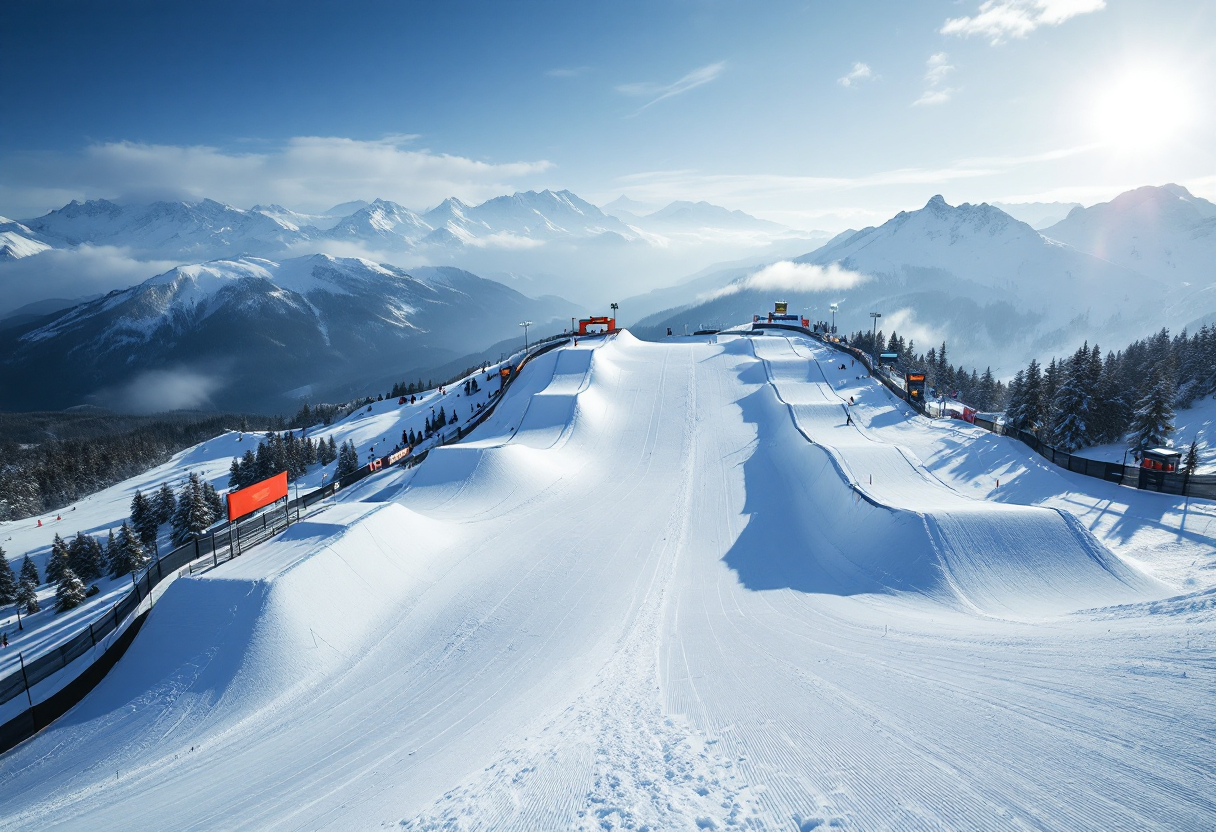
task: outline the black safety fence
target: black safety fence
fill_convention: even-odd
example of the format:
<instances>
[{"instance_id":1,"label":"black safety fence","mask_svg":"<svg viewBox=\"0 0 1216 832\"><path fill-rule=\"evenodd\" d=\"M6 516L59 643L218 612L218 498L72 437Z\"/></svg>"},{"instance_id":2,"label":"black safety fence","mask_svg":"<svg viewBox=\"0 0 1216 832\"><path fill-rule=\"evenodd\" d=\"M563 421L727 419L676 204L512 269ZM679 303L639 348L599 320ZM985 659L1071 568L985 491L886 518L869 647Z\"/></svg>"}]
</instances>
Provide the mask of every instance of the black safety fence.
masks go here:
<instances>
[{"instance_id":1,"label":"black safety fence","mask_svg":"<svg viewBox=\"0 0 1216 832\"><path fill-rule=\"evenodd\" d=\"M0 725L0 754L8 750L56 720L95 686L126 649L149 611L140 609L157 585L179 573L190 574L222 564L276 535L301 518L303 511L378 471L389 469L386 456L339 479L292 499L283 500L249 516L221 524L152 561L141 573L132 573L132 589L71 638L27 660L23 652L18 653L18 665L0 678L0 706L23 697L28 706L18 715ZM458 442L489 417L516 376L530 360L570 342L570 336L557 336L528 349L489 404L463 425L436 434L432 445L407 454L395 464L409 468L424 461L432 447ZM76 660L93 653L93 661L76 678L64 684L57 692L35 701L37 685L64 670ZM107 641L107 637L119 630L121 635Z\"/></svg>"},{"instance_id":2,"label":"black safety fence","mask_svg":"<svg viewBox=\"0 0 1216 832\"><path fill-rule=\"evenodd\" d=\"M997 421L977 418L976 425L1002 435L1008 435L1021 441L1054 464L1076 473L1139 489L1181 496L1216 499L1216 475L1206 475L1154 470L1132 465L1090 459L1058 449L1041 440L1034 432L1022 429L1012 429Z\"/></svg>"}]
</instances>

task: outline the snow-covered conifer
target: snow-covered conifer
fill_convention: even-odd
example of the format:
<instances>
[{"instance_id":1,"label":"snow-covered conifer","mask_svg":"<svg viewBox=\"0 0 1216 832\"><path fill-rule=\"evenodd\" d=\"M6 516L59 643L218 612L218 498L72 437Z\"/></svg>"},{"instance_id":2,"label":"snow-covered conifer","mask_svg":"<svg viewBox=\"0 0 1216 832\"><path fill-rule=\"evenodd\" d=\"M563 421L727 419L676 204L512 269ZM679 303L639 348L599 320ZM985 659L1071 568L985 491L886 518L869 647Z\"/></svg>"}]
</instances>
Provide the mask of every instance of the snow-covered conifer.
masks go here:
<instances>
[{"instance_id":1,"label":"snow-covered conifer","mask_svg":"<svg viewBox=\"0 0 1216 832\"><path fill-rule=\"evenodd\" d=\"M103 554L105 566L107 571L112 574L121 574L122 556L119 550L118 545L112 528L108 533L107 542L105 546Z\"/></svg>"},{"instance_id":2,"label":"snow-covered conifer","mask_svg":"<svg viewBox=\"0 0 1216 832\"><path fill-rule=\"evenodd\" d=\"M70 560L68 547L57 532L54 536L50 554L45 567L46 582L51 583L57 583L64 569L68 568Z\"/></svg>"},{"instance_id":3,"label":"snow-covered conifer","mask_svg":"<svg viewBox=\"0 0 1216 832\"><path fill-rule=\"evenodd\" d=\"M1158 371L1152 385L1140 400L1132 417L1127 439L1129 446L1133 448L1146 449L1164 446L1174 431L1174 421L1175 415L1172 405L1174 391L1171 375L1166 368L1162 367Z\"/></svg>"},{"instance_id":4,"label":"snow-covered conifer","mask_svg":"<svg viewBox=\"0 0 1216 832\"><path fill-rule=\"evenodd\" d=\"M1194 439L1188 448L1187 452L1183 460L1182 468L1185 473L1190 474L1194 474L1198 468L1199 462L1197 439Z\"/></svg>"},{"instance_id":5,"label":"snow-covered conifer","mask_svg":"<svg viewBox=\"0 0 1216 832\"><path fill-rule=\"evenodd\" d=\"M86 597L85 587L81 580L70 567L65 567L62 572L57 583L56 594L56 612L63 612L74 608L83 603Z\"/></svg>"},{"instance_id":6,"label":"snow-covered conifer","mask_svg":"<svg viewBox=\"0 0 1216 832\"><path fill-rule=\"evenodd\" d=\"M154 546L158 535L159 526L156 509L150 500L137 490L132 500L130 520L133 527L145 546Z\"/></svg>"},{"instance_id":7,"label":"snow-covered conifer","mask_svg":"<svg viewBox=\"0 0 1216 832\"><path fill-rule=\"evenodd\" d=\"M69 565L73 571L84 580L93 580L100 577L105 572L105 564L101 546L95 538L79 531L75 537L69 545Z\"/></svg>"},{"instance_id":8,"label":"snow-covered conifer","mask_svg":"<svg viewBox=\"0 0 1216 832\"><path fill-rule=\"evenodd\" d=\"M40 605L37 596L37 588L39 584L39 578L37 569L27 554L23 560L19 578L17 604L25 608L27 614L32 614L40 611Z\"/></svg>"},{"instance_id":9,"label":"snow-covered conifer","mask_svg":"<svg viewBox=\"0 0 1216 832\"><path fill-rule=\"evenodd\" d=\"M1053 421L1052 434L1054 444L1059 448L1070 453L1078 449L1092 444L1090 431L1093 406L1093 393L1096 383L1091 366L1091 352L1085 343L1064 366L1059 386L1052 404Z\"/></svg>"},{"instance_id":10,"label":"snow-covered conifer","mask_svg":"<svg viewBox=\"0 0 1216 832\"><path fill-rule=\"evenodd\" d=\"M116 578L126 574L137 573L147 566L148 559L137 532L124 520L116 537L116 556L110 565L111 571L111 577Z\"/></svg>"},{"instance_id":11,"label":"snow-covered conifer","mask_svg":"<svg viewBox=\"0 0 1216 832\"><path fill-rule=\"evenodd\" d=\"M176 509L176 501L173 492L168 483L163 483L158 491L155 500L156 510L156 514L158 525L162 525L171 521Z\"/></svg>"},{"instance_id":12,"label":"snow-covered conifer","mask_svg":"<svg viewBox=\"0 0 1216 832\"><path fill-rule=\"evenodd\" d=\"M212 484L205 480L202 484L202 490L204 498L210 511L208 526L224 514L224 501Z\"/></svg>"},{"instance_id":13,"label":"snow-covered conifer","mask_svg":"<svg viewBox=\"0 0 1216 832\"><path fill-rule=\"evenodd\" d=\"M3 548L0 548L0 605L15 603L18 595L18 584L17 579L8 561Z\"/></svg>"}]
</instances>

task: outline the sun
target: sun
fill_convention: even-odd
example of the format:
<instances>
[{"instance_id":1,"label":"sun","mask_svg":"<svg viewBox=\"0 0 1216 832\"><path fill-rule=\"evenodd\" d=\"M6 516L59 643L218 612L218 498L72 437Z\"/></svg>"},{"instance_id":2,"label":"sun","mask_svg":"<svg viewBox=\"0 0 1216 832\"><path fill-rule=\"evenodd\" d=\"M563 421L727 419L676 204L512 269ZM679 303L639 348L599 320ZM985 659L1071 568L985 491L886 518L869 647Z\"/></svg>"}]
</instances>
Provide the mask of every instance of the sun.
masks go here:
<instances>
[{"instance_id":1,"label":"sun","mask_svg":"<svg viewBox=\"0 0 1216 832\"><path fill-rule=\"evenodd\" d=\"M1091 115L1094 130L1102 143L1124 150L1143 151L1161 148L1180 135L1191 120L1193 105L1183 75L1166 67L1146 64L1125 67L1103 82L1101 91L1094 97Z\"/></svg>"}]
</instances>

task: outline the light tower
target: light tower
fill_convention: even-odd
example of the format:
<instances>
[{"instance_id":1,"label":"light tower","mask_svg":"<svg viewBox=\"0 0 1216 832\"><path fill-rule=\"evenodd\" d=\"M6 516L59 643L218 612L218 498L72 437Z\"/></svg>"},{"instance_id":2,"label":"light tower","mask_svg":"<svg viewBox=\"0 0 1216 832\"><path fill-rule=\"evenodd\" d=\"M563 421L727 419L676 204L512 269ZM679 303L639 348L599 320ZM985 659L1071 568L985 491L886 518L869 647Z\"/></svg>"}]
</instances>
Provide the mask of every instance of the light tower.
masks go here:
<instances>
[{"instance_id":1,"label":"light tower","mask_svg":"<svg viewBox=\"0 0 1216 832\"><path fill-rule=\"evenodd\" d=\"M525 352L528 348L528 328L532 325L532 321L525 321L518 324L525 329Z\"/></svg>"},{"instance_id":2,"label":"light tower","mask_svg":"<svg viewBox=\"0 0 1216 832\"><path fill-rule=\"evenodd\" d=\"M833 302L830 306L830 311L832 315L831 330L831 334L836 334L835 315L838 310L838 304Z\"/></svg>"},{"instance_id":3,"label":"light tower","mask_svg":"<svg viewBox=\"0 0 1216 832\"><path fill-rule=\"evenodd\" d=\"M880 350L880 348L877 343L876 332L877 320L883 316L877 311L869 313L873 321L873 331L872 338L874 346L874 357L876 363L877 361Z\"/></svg>"}]
</instances>

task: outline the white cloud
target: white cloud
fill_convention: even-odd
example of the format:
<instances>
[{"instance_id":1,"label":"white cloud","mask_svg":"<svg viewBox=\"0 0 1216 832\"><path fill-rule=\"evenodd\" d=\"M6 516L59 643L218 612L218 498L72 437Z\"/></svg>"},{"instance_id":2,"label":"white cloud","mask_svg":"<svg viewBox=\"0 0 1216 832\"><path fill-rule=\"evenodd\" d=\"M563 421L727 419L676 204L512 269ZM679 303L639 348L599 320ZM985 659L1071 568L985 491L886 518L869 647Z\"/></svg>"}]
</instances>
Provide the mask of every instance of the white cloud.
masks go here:
<instances>
[{"instance_id":1,"label":"white cloud","mask_svg":"<svg viewBox=\"0 0 1216 832\"><path fill-rule=\"evenodd\" d=\"M143 261L134 259L126 249L109 246L95 246L87 244L71 250L51 249L32 256L0 264L0 313L8 312L30 303L49 298L75 299L105 293L117 288L126 288L169 270L179 263L171 261Z\"/></svg>"},{"instance_id":2,"label":"white cloud","mask_svg":"<svg viewBox=\"0 0 1216 832\"><path fill-rule=\"evenodd\" d=\"M590 70L590 66L579 66L577 67L564 67L554 68L546 71L545 75L549 77L560 78L568 78L581 76Z\"/></svg>"},{"instance_id":3,"label":"white cloud","mask_svg":"<svg viewBox=\"0 0 1216 832\"><path fill-rule=\"evenodd\" d=\"M1054 26L1080 15L1099 11L1105 8L1105 0L986 0L980 6L977 15L947 19L939 33L965 36L978 35L988 38L991 44L997 45L1009 38L1023 38L1041 26Z\"/></svg>"},{"instance_id":4,"label":"white cloud","mask_svg":"<svg viewBox=\"0 0 1216 832\"><path fill-rule=\"evenodd\" d=\"M913 102L913 106L942 104L949 101L956 89L944 86L945 80L956 68L948 62L948 55L942 51L930 56L926 63L927 69L924 78L926 87L920 98Z\"/></svg>"},{"instance_id":5,"label":"white cloud","mask_svg":"<svg viewBox=\"0 0 1216 832\"><path fill-rule=\"evenodd\" d=\"M866 64L861 62L855 62L850 72L840 78L836 82L845 87L851 87L864 80L872 80L876 78L870 67Z\"/></svg>"},{"instance_id":6,"label":"white cloud","mask_svg":"<svg viewBox=\"0 0 1216 832\"><path fill-rule=\"evenodd\" d=\"M616 91L635 96L644 96L652 98L632 115L640 113L658 102L681 94L712 81L719 77L726 67L725 62L718 62L694 70L671 84L661 85L654 82L646 82L618 85Z\"/></svg>"},{"instance_id":7,"label":"white cloud","mask_svg":"<svg viewBox=\"0 0 1216 832\"><path fill-rule=\"evenodd\" d=\"M930 347L947 340L945 332L916 321L914 310L908 308L904 308L885 314L881 320L881 325L888 338L893 331L907 341L914 342L917 352L925 352Z\"/></svg>"},{"instance_id":8,"label":"white cloud","mask_svg":"<svg viewBox=\"0 0 1216 832\"><path fill-rule=\"evenodd\" d=\"M121 196L190 199L210 198L240 207L275 202L302 211L320 211L349 200L382 197L417 209L433 205L452 195L472 203L513 190L519 181L551 169L549 161L492 163L402 146L415 137L395 136L372 142L333 137L298 137L271 151L240 153L204 146L176 146L121 142L94 144L78 154L40 153L6 157L0 173L0 213L28 216L63 204L70 199L113 198ZM35 212L21 211L36 200L54 198Z\"/></svg>"},{"instance_id":9,"label":"white cloud","mask_svg":"<svg viewBox=\"0 0 1216 832\"><path fill-rule=\"evenodd\" d=\"M849 289L869 279L866 275L845 269L834 263L826 267L789 261L779 261L715 291L699 296L699 301L711 300L745 291L773 291L810 292Z\"/></svg>"},{"instance_id":10,"label":"white cloud","mask_svg":"<svg viewBox=\"0 0 1216 832\"><path fill-rule=\"evenodd\" d=\"M93 395L98 402L121 412L140 413L153 413L174 410L208 408L212 406L211 395L223 386L222 377L183 368L176 370L153 370L145 371L129 382L116 388L102 389Z\"/></svg>"}]
</instances>

